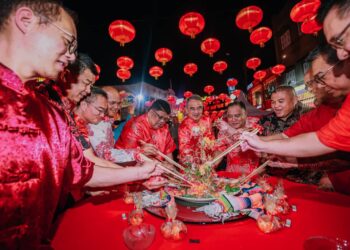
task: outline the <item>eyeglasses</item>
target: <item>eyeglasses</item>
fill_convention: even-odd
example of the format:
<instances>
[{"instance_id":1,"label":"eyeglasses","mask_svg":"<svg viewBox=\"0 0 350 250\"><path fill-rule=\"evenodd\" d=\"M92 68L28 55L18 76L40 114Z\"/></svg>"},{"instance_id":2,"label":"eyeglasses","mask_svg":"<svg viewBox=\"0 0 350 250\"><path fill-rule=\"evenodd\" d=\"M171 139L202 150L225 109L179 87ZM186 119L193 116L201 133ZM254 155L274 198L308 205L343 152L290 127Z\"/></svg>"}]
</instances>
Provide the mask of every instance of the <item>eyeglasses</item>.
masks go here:
<instances>
[{"instance_id":1,"label":"eyeglasses","mask_svg":"<svg viewBox=\"0 0 350 250\"><path fill-rule=\"evenodd\" d=\"M96 111L96 115L106 115L107 111L107 110L100 107L97 107L91 104L90 104L95 110Z\"/></svg>"},{"instance_id":2,"label":"eyeglasses","mask_svg":"<svg viewBox=\"0 0 350 250\"><path fill-rule=\"evenodd\" d=\"M340 49L343 48L345 39L345 36L344 36L349 28L350 28L350 23L342 30L343 31L339 33L339 35L331 39L330 40L330 45L336 49Z\"/></svg>"},{"instance_id":3,"label":"eyeglasses","mask_svg":"<svg viewBox=\"0 0 350 250\"><path fill-rule=\"evenodd\" d=\"M306 82L305 84L307 88L307 89L311 88L313 83L319 84L322 85L326 85L326 82L324 80L325 76L336 66L342 61L338 61L338 62L331 66L326 70L323 72L319 72L315 75L314 75L312 79Z\"/></svg>"},{"instance_id":4,"label":"eyeglasses","mask_svg":"<svg viewBox=\"0 0 350 250\"><path fill-rule=\"evenodd\" d=\"M77 40L74 35L71 34L65 30L54 23L50 22L50 24L51 24L59 30L68 36L71 37L71 40L68 40L67 48L69 53L72 54L76 55L78 45Z\"/></svg>"},{"instance_id":5,"label":"eyeglasses","mask_svg":"<svg viewBox=\"0 0 350 250\"><path fill-rule=\"evenodd\" d=\"M170 120L169 117L162 116L157 113L156 111L152 110L153 112L153 114L154 112L159 120L163 120L164 122L168 122Z\"/></svg>"}]
</instances>

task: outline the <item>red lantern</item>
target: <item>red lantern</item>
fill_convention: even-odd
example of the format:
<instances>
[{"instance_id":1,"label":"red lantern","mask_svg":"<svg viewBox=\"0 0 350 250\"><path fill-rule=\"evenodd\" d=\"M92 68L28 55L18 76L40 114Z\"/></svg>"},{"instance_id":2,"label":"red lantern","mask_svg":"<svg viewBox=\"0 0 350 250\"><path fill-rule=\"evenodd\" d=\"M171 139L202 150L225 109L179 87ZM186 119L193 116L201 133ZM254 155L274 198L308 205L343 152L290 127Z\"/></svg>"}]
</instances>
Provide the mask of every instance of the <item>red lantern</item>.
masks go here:
<instances>
[{"instance_id":1,"label":"red lantern","mask_svg":"<svg viewBox=\"0 0 350 250\"><path fill-rule=\"evenodd\" d=\"M161 67L157 66L154 66L150 68L149 73L152 76L157 80L163 73L163 69Z\"/></svg>"},{"instance_id":2,"label":"red lantern","mask_svg":"<svg viewBox=\"0 0 350 250\"><path fill-rule=\"evenodd\" d=\"M264 45L267 41L271 39L272 35L272 32L270 28L266 27L260 27L252 32L250 36L250 40L253 44L260 45L260 47L264 47Z\"/></svg>"},{"instance_id":3,"label":"red lantern","mask_svg":"<svg viewBox=\"0 0 350 250\"><path fill-rule=\"evenodd\" d=\"M285 71L286 67L282 64L278 64L274 66L271 70L272 73L276 75L280 75Z\"/></svg>"},{"instance_id":4,"label":"red lantern","mask_svg":"<svg viewBox=\"0 0 350 250\"><path fill-rule=\"evenodd\" d=\"M129 70L125 69L118 69L116 73L117 77L121 79L123 83L124 82L131 77L131 74Z\"/></svg>"},{"instance_id":5,"label":"red lantern","mask_svg":"<svg viewBox=\"0 0 350 250\"><path fill-rule=\"evenodd\" d=\"M234 87L238 84L238 80L234 78L231 78L227 80L226 85L229 87Z\"/></svg>"},{"instance_id":6,"label":"red lantern","mask_svg":"<svg viewBox=\"0 0 350 250\"><path fill-rule=\"evenodd\" d=\"M99 65L95 64L96 70L97 70L97 74L95 78L95 82L96 81L99 79L100 75L101 69Z\"/></svg>"},{"instance_id":7,"label":"red lantern","mask_svg":"<svg viewBox=\"0 0 350 250\"><path fill-rule=\"evenodd\" d=\"M238 89L233 91L233 95L234 95L238 98L240 96L241 90Z\"/></svg>"},{"instance_id":8,"label":"red lantern","mask_svg":"<svg viewBox=\"0 0 350 250\"><path fill-rule=\"evenodd\" d=\"M249 59L246 61L246 67L250 69L253 69L255 71L257 67L259 67L261 63L261 61L258 57L254 57Z\"/></svg>"},{"instance_id":9,"label":"red lantern","mask_svg":"<svg viewBox=\"0 0 350 250\"><path fill-rule=\"evenodd\" d=\"M290 13L290 18L295 22L303 22L308 19L309 19L315 15L316 15L318 9L320 5L320 1L318 0L303 0L299 2L292 8L292 9Z\"/></svg>"},{"instance_id":10,"label":"red lantern","mask_svg":"<svg viewBox=\"0 0 350 250\"><path fill-rule=\"evenodd\" d=\"M255 6L249 6L240 10L236 17L236 24L238 28L247 30L251 32L253 27L257 26L262 20L263 16L263 12L259 7Z\"/></svg>"},{"instance_id":11,"label":"red lantern","mask_svg":"<svg viewBox=\"0 0 350 250\"><path fill-rule=\"evenodd\" d=\"M214 87L212 85L208 85L204 87L204 92L208 94L209 95L214 91Z\"/></svg>"},{"instance_id":12,"label":"red lantern","mask_svg":"<svg viewBox=\"0 0 350 250\"><path fill-rule=\"evenodd\" d=\"M194 63L187 63L184 67L184 69L183 69L186 74L190 75L191 78L192 76L192 75L196 73L198 69L197 65Z\"/></svg>"},{"instance_id":13,"label":"red lantern","mask_svg":"<svg viewBox=\"0 0 350 250\"><path fill-rule=\"evenodd\" d=\"M213 102L214 98L212 96L208 96L205 100L207 104L208 104L212 102ZM205 87L204 90L207 94L206 90L206 87L214 87L210 85L209 85ZM213 91L212 89L211 93Z\"/></svg>"},{"instance_id":14,"label":"red lantern","mask_svg":"<svg viewBox=\"0 0 350 250\"><path fill-rule=\"evenodd\" d=\"M218 51L220 48L220 41L215 38L209 38L205 40L201 43L201 49L203 53L209 54L210 57L212 57L214 53Z\"/></svg>"},{"instance_id":15,"label":"red lantern","mask_svg":"<svg viewBox=\"0 0 350 250\"><path fill-rule=\"evenodd\" d=\"M301 26L301 31L305 34L314 34L316 35L318 31L322 29L322 25L319 24L316 20L316 15L312 17L311 18L304 21Z\"/></svg>"},{"instance_id":16,"label":"red lantern","mask_svg":"<svg viewBox=\"0 0 350 250\"><path fill-rule=\"evenodd\" d=\"M172 59L173 55L171 50L167 48L162 48L158 49L155 53L155 58L157 61L162 63L162 65L164 65Z\"/></svg>"},{"instance_id":17,"label":"red lantern","mask_svg":"<svg viewBox=\"0 0 350 250\"><path fill-rule=\"evenodd\" d=\"M136 33L135 29L131 23L125 20L116 20L111 23L109 27L109 34L113 40L119 42L121 46L124 46L124 44L132 41L135 37Z\"/></svg>"},{"instance_id":18,"label":"red lantern","mask_svg":"<svg viewBox=\"0 0 350 250\"><path fill-rule=\"evenodd\" d=\"M221 73L227 69L227 63L224 61L218 61L216 62L215 62L213 66L213 70L221 74L223 74Z\"/></svg>"},{"instance_id":19,"label":"red lantern","mask_svg":"<svg viewBox=\"0 0 350 250\"><path fill-rule=\"evenodd\" d=\"M267 74L265 70L260 70L256 72L255 72L253 76L255 78L253 79L260 80L260 81L265 78L266 74Z\"/></svg>"},{"instance_id":20,"label":"red lantern","mask_svg":"<svg viewBox=\"0 0 350 250\"><path fill-rule=\"evenodd\" d=\"M194 94L190 91L186 91L184 94L184 96L186 99L192 96Z\"/></svg>"},{"instance_id":21,"label":"red lantern","mask_svg":"<svg viewBox=\"0 0 350 250\"><path fill-rule=\"evenodd\" d=\"M217 119L217 113L219 112L215 111L212 111L211 116L211 120L213 121Z\"/></svg>"},{"instance_id":22,"label":"red lantern","mask_svg":"<svg viewBox=\"0 0 350 250\"><path fill-rule=\"evenodd\" d=\"M225 101L227 97L227 94L223 93L219 94L218 98L222 101Z\"/></svg>"},{"instance_id":23,"label":"red lantern","mask_svg":"<svg viewBox=\"0 0 350 250\"><path fill-rule=\"evenodd\" d=\"M203 17L200 13L194 12L190 12L185 14L180 18L179 24L179 28L181 32L185 35L189 36L193 39L198 34L203 31L203 30L205 26L205 21Z\"/></svg>"},{"instance_id":24,"label":"red lantern","mask_svg":"<svg viewBox=\"0 0 350 250\"><path fill-rule=\"evenodd\" d=\"M169 104L173 104L172 105L176 103L176 97L172 95L170 95L167 97L167 102L168 100Z\"/></svg>"},{"instance_id":25,"label":"red lantern","mask_svg":"<svg viewBox=\"0 0 350 250\"><path fill-rule=\"evenodd\" d=\"M125 56L122 56L118 58L116 62L117 66L122 69L126 69L129 70L133 68L134 64L133 60L129 57Z\"/></svg>"}]
</instances>

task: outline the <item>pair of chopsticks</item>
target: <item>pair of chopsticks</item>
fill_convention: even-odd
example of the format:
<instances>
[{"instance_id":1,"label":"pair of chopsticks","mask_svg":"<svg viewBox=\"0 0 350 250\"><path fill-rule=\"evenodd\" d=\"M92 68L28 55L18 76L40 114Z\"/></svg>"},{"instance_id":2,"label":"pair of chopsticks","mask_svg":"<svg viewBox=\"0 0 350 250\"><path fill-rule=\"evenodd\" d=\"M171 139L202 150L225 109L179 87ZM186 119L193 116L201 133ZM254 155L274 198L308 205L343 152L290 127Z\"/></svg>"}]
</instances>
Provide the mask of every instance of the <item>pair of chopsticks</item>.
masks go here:
<instances>
[{"instance_id":1,"label":"pair of chopsticks","mask_svg":"<svg viewBox=\"0 0 350 250\"><path fill-rule=\"evenodd\" d=\"M264 170L265 172L265 167L267 166L270 161L268 160L262 164L251 172L251 173L244 177L239 179L238 182L238 184L242 185L243 184L250 180L252 177L263 172Z\"/></svg>"},{"instance_id":2,"label":"pair of chopsticks","mask_svg":"<svg viewBox=\"0 0 350 250\"><path fill-rule=\"evenodd\" d=\"M238 140L238 141L229 147L224 151L222 152L212 160L207 162L211 166L216 162L228 154L233 150L239 146L243 141L242 140ZM253 134L257 134L259 131L259 129L255 128L257 129L254 129L251 133Z\"/></svg>"}]
</instances>

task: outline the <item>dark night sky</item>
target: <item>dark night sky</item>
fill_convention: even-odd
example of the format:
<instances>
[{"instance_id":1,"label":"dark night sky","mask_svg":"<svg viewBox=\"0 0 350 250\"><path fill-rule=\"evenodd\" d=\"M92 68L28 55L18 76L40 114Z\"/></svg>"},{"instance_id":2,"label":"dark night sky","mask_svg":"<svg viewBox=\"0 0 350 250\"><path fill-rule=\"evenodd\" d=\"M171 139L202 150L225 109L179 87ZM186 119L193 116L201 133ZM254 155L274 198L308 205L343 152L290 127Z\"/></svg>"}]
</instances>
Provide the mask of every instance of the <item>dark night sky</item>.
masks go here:
<instances>
[{"instance_id":1,"label":"dark night sky","mask_svg":"<svg viewBox=\"0 0 350 250\"><path fill-rule=\"evenodd\" d=\"M262 60L261 68L265 68L275 64L275 57L274 44L272 38L263 49L250 43L248 31L239 29L235 24L235 18L239 10L250 5L256 5L263 9L264 13L263 20L259 26L267 26L271 28L271 16L279 12L286 1L280 0L252 1L248 0L161 0L138 1L132 0L116 1L110 0L90 1L64 0L65 5L77 12L79 16L78 33L79 51L88 53L102 69L100 79L96 85L119 85L123 83L114 75L117 69L116 60L119 56L126 55L131 57L136 64L131 71L132 75L124 84L131 84L143 81L164 89L168 89L171 81L177 97L181 97L184 91L189 90L202 95L204 85L211 84L215 86L215 94L227 91L226 80L232 77L239 79L239 88L246 90L245 74L249 83L252 79L252 71L245 68L245 60L252 56L259 56ZM189 11L195 11L200 13L204 16L206 23L204 30L195 39L191 39L181 33L178 27L178 23L181 16ZM109 24L116 19L124 19L130 21L136 29L136 36L134 40L122 47L109 36L108 31ZM161 47L169 47L173 52L173 59L164 68L164 74L158 80L154 80L148 73L149 67L160 64L154 59L154 52ZM200 50L201 41L209 37L215 37L221 41L221 49L211 58ZM199 69L197 73L191 78L183 72L183 66L190 61L197 63ZM212 70L213 63L219 60L225 60L228 64L228 69L221 75Z\"/></svg>"}]
</instances>

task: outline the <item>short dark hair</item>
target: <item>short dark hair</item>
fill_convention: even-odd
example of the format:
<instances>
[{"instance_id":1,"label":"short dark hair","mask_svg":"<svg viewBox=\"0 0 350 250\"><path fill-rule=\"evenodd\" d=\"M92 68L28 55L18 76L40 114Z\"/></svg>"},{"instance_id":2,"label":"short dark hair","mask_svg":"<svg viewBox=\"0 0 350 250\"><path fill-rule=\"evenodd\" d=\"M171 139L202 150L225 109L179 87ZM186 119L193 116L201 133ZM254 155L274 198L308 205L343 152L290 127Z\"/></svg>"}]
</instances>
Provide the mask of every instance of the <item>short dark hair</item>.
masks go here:
<instances>
[{"instance_id":1,"label":"short dark hair","mask_svg":"<svg viewBox=\"0 0 350 250\"><path fill-rule=\"evenodd\" d=\"M158 99L154 101L150 107L149 110L153 110L166 112L169 115L171 113L171 109L169 103L167 101L160 99Z\"/></svg>"},{"instance_id":2,"label":"short dark hair","mask_svg":"<svg viewBox=\"0 0 350 250\"><path fill-rule=\"evenodd\" d=\"M246 104L245 106L244 102L236 100L234 102L230 103L227 107L227 109L231 107L238 106L244 110L246 111Z\"/></svg>"},{"instance_id":3,"label":"short dark hair","mask_svg":"<svg viewBox=\"0 0 350 250\"><path fill-rule=\"evenodd\" d=\"M71 75L77 77L87 69L89 69L96 77L98 74L98 72L95 64L91 57L86 54L82 53L79 53L75 61L67 67Z\"/></svg>"},{"instance_id":4,"label":"short dark hair","mask_svg":"<svg viewBox=\"0 0 350 250\"><path fill-rule=\"evenodd\" d=\"M294 96L295 97L297 96L295 91L294 87L286 85L281 85L277 87L276 88L272 93L271 95L278 92L284 91L289 93L289 94Z\"/></svg>"},{"instance_id":5,"label":"short dark hair","mask_svg":"<svg viewBox=\"0 0 350 250\"><path fill-rule=\"evenodd\" d=\"M311 51L305 60L305 62L309 62L310 63L320 56L325 56L326 62L331 65L332 65L338 62L339 60L337 56L336 50L329 45L325 43L318 46L313 50Z\"/></svg>"},{"instance_id":6,"label":"short dark hair","mask_svg":"<svg viewBox=\"0 0 350 250\"><path fill-rule=\"evenodd\" d=\"M92 87L91 89L91 93L87 96L82 99L81 102L84 101L88 103L91 103L95 101L97 97L97 96L101 96L107 99L108 101L108 97L106 92L100 88L96 87Z\"/></svg>"},{"instance_id":7,"label":"short dark hair","mask_svg":"<svg viewBox=\"0 0 350 250\"><path fill-rule=\"evenodd\" d=\"M342 18L350 13L350 0L322 0L317 14L316 19L319 23L323 23L325 21L324 20L331 9L336 8L337 8L337 13L341 19Z\"/></svg>"},{"instance_id":8,"label":"short dark hair","mask_svg":"<svg viewBox=\"0 0 350 250\"><path fill-rule=\"evenodd\" d=\"M203 102L203 101L201 96L197 94L193 94L193 95L186 99L186 106L187 108L188 104L191 100L195 100Z\"/></svg>"}]
</instances>

